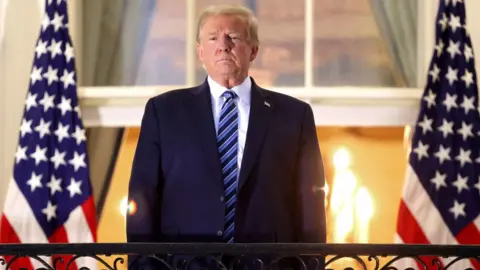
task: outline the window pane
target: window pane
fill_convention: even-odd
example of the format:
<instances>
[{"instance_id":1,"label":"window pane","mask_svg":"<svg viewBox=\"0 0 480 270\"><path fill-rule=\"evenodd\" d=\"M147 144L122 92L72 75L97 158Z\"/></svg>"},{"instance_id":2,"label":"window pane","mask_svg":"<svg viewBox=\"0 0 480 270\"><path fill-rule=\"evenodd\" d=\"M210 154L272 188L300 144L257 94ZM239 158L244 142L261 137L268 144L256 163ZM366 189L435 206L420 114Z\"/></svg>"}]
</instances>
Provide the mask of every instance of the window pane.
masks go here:
<instances>
[{"instance_id":1,"label":"window pane","mask_svg":"<svg viewBox=\"0 0 480 270\"><path fill-rule=\"evenodd\" d=\"M316 85L324 86L333 85L375 86L416 86L417 60L417 0L315 0L314 27L314 80Z\"/></svg>"},{"instance_id":2,"label":"window pane","mask_svg":"<svg viewBox=\"0 0 480 270\"><path fill-rule=\"evenodd\" d=\"M251 8L255 13L259 21L259 32L260 46L259 53L250 70L250 74L261 86L300 86L304 85L304 64L305 22L304 1L277 0L197 0L197 15L205 8L210 5L228 3L243 4ZM205 79L206 73L197 59L197 83L201 82Z\"/></svg>"},{"instance_id":3,"label":"window pane","mask_svg":"<svg viewBox=\"0 0 480 270\"><path fill-rule=\"evenodd\" d=\"M92 86L115 85L146 85L185 84L185 67L186 1L145 0L139 1L113 0L83 0L83 4L82 77L82 84Z\"/></svg>"}]
</instances>

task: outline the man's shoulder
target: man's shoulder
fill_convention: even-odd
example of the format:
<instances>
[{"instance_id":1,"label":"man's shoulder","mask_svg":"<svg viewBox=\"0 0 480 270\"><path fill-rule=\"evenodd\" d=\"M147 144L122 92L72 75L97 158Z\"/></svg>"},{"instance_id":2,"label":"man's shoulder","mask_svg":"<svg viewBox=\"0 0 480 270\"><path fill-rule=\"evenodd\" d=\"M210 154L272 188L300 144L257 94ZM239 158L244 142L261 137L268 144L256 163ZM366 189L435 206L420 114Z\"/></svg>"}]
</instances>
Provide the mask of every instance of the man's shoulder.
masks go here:
<instances>
[{"instance_id":1,"label":"man's shoulder","mask_svg":"<svg viewBox=\"0 0 480 270\"><path fill-rule=\"evenodd\" d=\"M193 92L198 86L194 87L182 88L168 90L168 91L158 94L152 97L151 98L152 102L156 103L171 102L176 100L180 100L192 94L192 90Z\"/></svg>"},{"instance_id":2,"label":"man's shoulder","mask_svg":"<svg viewBox=\"0 0 480 270\"><path fill-rule=\"evenodd\" d=\"M283 107L287 107L289 109L305 109L305 107L309 106L309 104L297 98L287 94L275 91L260 87L261 91L265 92L267 96L271 97L272 101L273 101L277 104Z\"/></svg>"}]
</instances>

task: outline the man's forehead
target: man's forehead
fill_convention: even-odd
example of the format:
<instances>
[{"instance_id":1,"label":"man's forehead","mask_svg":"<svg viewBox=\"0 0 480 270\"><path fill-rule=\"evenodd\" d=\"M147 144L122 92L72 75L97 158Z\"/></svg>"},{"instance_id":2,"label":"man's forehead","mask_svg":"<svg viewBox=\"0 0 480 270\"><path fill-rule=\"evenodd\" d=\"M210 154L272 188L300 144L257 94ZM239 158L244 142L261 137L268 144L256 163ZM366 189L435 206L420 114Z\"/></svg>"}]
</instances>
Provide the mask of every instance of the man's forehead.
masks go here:
<instances>
[{"instance_id":1,"label":"man's forehead","mask_svg":"<svg viewBox=\"0 0 480 270\"><path fill-rule=\"evenodd\" d=\"M224 15L216 15L208 17L205 21L204 26L204 27L208 25L208 26L217 27L224 26L225 28L225 24L229 24L229 27L237 28L242 27L246 27L246 20L236 15L230 14L226 14Z\"/></svg>"}]
</instances>

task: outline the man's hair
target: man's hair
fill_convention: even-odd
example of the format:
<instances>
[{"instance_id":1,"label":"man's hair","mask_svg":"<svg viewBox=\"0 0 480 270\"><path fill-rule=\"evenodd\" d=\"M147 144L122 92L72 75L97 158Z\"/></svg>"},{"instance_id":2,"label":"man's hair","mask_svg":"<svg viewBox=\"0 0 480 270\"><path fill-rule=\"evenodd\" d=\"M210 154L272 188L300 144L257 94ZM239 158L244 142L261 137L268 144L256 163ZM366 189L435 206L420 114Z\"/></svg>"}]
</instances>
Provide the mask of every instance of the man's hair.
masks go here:
<instances>
[{"instance_id":1,"label":"man's hair","mask_svg":"<svg viewBox=\"0 0 480 270\"><path fill-rule=\"evenodd\" d=\"M232 15L237 16L245 20L247 25L248 39L253 45L259 45L258 30L258 21L253 12L249 9L241 5L213 5L215 6L210 6L203 10L199 17L197 25L197 31L196 35L198 44L200 41L200 33L207 19L212 16L223 15Z\"/></svg>"}]
</instances>

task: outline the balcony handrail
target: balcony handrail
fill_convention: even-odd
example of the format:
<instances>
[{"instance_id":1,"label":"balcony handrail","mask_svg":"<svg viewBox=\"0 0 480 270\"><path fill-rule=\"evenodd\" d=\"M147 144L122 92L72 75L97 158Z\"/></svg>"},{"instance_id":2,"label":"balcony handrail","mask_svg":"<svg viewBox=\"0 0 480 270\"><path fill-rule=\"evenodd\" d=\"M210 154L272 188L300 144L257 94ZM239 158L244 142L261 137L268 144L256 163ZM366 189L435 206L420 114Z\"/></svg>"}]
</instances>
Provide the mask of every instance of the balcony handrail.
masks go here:
<instances>
[{"instance_id":1,"label":"balcony handrail","mask_svg":"<svg viewBox=\"0 0 480 270\"><path fill-rule=\"evenodd\" d=\"M42 267L38 269L56 270L70 267L75 263L80 263L79 269L89 269L78 259L87 257L93 259L90 263L102 265L102 269L116 270L123 269L128 265L129 269L139 269L147 264L150 269L168 269L173 270L200 269L192 266L205 266L209 269L232 270L239 266L243 269L293 269L380 269L384 270L405 269L396 267L398 263L405 259L411 259L410 263L416 264L422 269L452 270L469 269L479 269L480 261L480 245L428 245L396 244L328 244L292 243L245 243L233 244L211 243L83 243L79 244L0 244L0 256L8 259L0 258L0 265L6 266L6 269L25 269L23 257L30 258ZM50 261L43 256L59 255ZM288 268L292 262L295 268ZM134 255L126 261L126 256Z\"/></svg>"},{"instance_id":2,"label":"balcony handrail","mask_svg":"<svg viewBox=\"0 0 480 270\"><path fill-rule=\"evenodd\" d=\"M212 243L95 243L51 244L33 244L0 244L0 255L13 255L24 254L33 255L56 254L73 254L84 255L95 254L99 255L106 254L178 254L190 255L199 254L211 254L226 253L234 255L237 254L250 254L255 255L269 253L283 255L314 254L319 255L356 255L360 256L375 255L400 255L423 256L429 255L444 256L480 256L480 245L437 245L431 244L427 245L415 244L326 244L292 243L240 243L234 244Z\"/></svg>"}]
</instances>

